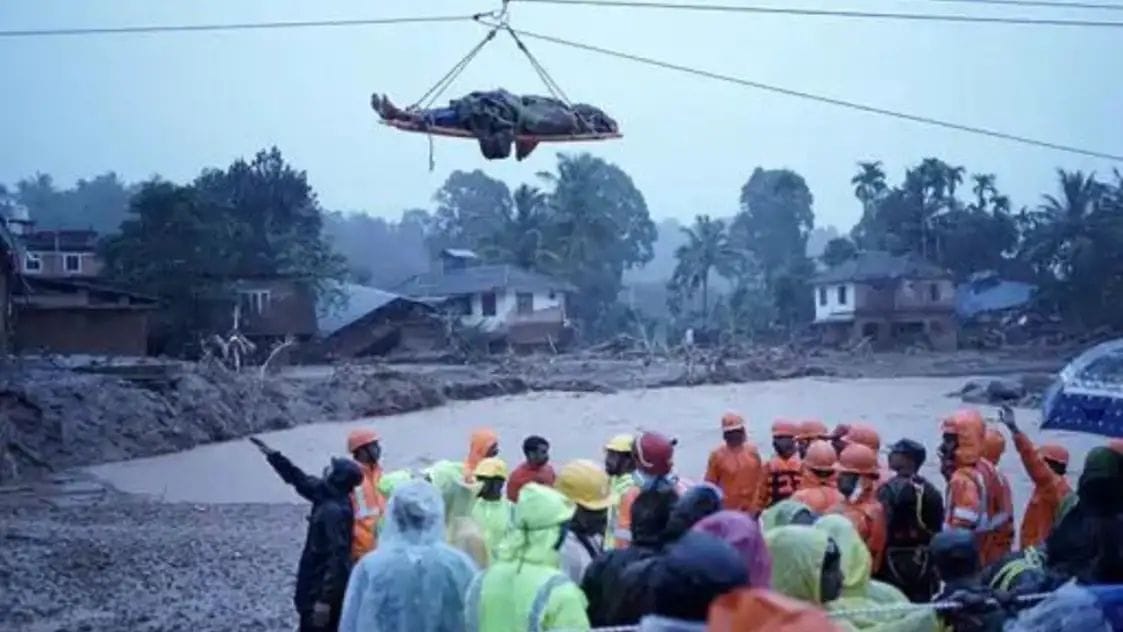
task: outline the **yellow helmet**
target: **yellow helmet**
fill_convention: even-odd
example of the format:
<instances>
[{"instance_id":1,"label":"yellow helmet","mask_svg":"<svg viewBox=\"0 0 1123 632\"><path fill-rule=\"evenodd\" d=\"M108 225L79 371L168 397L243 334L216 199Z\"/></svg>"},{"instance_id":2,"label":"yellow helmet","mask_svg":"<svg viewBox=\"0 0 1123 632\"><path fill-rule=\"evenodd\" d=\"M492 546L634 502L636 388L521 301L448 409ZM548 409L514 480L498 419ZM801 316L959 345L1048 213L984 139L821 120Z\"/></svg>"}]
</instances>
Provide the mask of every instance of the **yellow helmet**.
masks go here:
<instances>
[{"instance_id":1,"label":"yellow helmet","mask_svg":"<svg viewBox=\"0 0 1123 632\"><path fill-rule=\"evenodd\" d=\"M500 458L496 457L482 459L477 465L474 471L474 476L478 478L484 477L489 478L501 478L506 479L508 476L508 471L506 463Z\"/></svg>"},{"instance_id":2,"label":"yellow helmet","mask_svg":"<svg viewBox=\"0 0 1123 632\"><path fill-rule=\"evenodd\" d=\"M556 481L555 488L576 504L584 508L595 511L608 508L612 502L612 496L608 475L594 462L587 460L576 460L565 465L559 473Z\"/></svg>"},{"instance_id":3,"label":"yellow helmet","mask_svg":"<svg viewBox=\"0 0 1123 632\"><path fill-rule=\"evenodd\" d=\"M620 434L611 438L605 446L605 450L610 451L628 453L632 452L634 443L634 436L630 434Z\"/></svg>"}]
</instances>

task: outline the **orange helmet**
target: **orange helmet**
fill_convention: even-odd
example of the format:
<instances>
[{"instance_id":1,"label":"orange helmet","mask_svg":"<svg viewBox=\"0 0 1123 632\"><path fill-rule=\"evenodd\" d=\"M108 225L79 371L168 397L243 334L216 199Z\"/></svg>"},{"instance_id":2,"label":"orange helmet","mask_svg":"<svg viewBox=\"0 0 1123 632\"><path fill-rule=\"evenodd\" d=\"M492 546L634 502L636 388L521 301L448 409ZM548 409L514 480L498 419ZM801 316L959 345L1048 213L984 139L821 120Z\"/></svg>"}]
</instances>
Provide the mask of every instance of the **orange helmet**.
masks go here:
<instances>
[{"instance_id":1,"label":"orange helmet","mask_svg":"<svg viewBox=\"0 0 1123 632\"><path fill-rule=\"evenodd\" d=\"M806 420L801 423L799 427L799 434L796 438L808 440L825 439L829 436L829 432L825 424L818 420Z\"/></svg>"},{"instance_id":2,"label":"orange helmet","mask_svg":"<svg viewBox=\"0 0 1123 632\"><path fill-rule=\"evenodd\" d=\"M349 453L353 453L362 447L370 444L379 441L380 437L378 433L372 429L366 428L361 428L350 431L347 437L347 449Z\"/></svg>"},{"instance_id":3,"label":"orange helmet","mask_svg":"<svg viewBox=\"0 0 1123 632\"><path fill-rule=\"evenodd\" d=\"M956 464L962 466L975 464L981 458L985 436L985 423L981 415L977 410L969 409L964 409L956 412L942 422L941 427L942 433L956 436L957 444L955 455Z\"/></svg>"},{"instance_id":4,"label":"orange helmet","mask_svg":"<svg viewBox=\"0 0 1123 632\"><path fill-rule=\"evenodd\" d=\"M799 432L799 427L797 423L793 421L785 419L777 419L772 425L771 431L773 437L795 437Z\"/></svg>"},{"instance_id":5,"label":"orange helmet","mask_svg":"<svg viewBox=\"0 0 1123 632\"><path fill-rule=\"evenodd\" d=\"M1038 452L1041 458L1067 466L1069 459L1069 453L1067 449L1058 444L1051 443L1042 444L1038 449Z\"/></svg>"},{"instance_id":6,"label":"orange helmet","mask_svg":"<svg viewBox=\"0 0 1123 632\"><path fill-rule=\"evenodd\" d=\"M880 438L879 434L872 426L862 423L854 423L849 425L849 429L844 437L844 441L848 444L858 444L866 446L875 452L880 451Z\"/></svg>"},{"instance_id":7,"label":"orange helmet","mask_svg":"<svg viewBox=\"0 0 1123 632\"><path fill-rule=\"evenodd\" d=\"M877 477L880 473L877 457L877 453L865 445L853 442L842 451L837 468L839 472L845 472Z\"/></svg>"},{"instance_id":8,"label":"orange helmet","mask_svg":"<svg viewBox=\"0 0 1123 632\"><path fill-rule=\"evenodd\" d=\"M985 431L983 449L983 457L994 465L998 464L1005 450L1006 444L1004 437L996 428L988 427Z\"/></svg>"},{"instance_id":9,"label":"orange helmet","mask_svg":"<svg viewBox=\"0 0 1123 632\"><path fill-rule=\"evenodd\" d=\"M814 470L833 470L837 460L836 454L831 444L824 440L815 440L809 446L802 462L807 468Z\"/></svg>"},{"instance_id":10,"label":"orange helmet","mask_svg":"<svg viewBox=\"0 0 1123 632\"><path fill-rule=\"evenodd\" d=\"M745 423L743 417L733 412L726 412L721 419L721 427L723 432L728 432L737 430L741 430L745 428Z\"/></svg>"}]
</instances>

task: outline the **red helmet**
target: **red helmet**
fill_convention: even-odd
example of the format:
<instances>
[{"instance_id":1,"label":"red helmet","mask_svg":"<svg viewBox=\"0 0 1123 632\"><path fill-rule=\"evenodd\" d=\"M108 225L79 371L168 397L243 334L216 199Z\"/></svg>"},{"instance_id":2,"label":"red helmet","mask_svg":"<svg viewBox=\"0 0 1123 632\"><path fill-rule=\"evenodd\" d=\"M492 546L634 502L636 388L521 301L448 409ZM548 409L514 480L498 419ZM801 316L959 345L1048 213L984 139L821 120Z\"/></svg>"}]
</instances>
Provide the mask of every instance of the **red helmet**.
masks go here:
<instances>
[{"instance_id":1,"label":"red helmet","mask_svg":"<svg viewBox=\"0 0 1123 632\"><path fill-rule=\"evenodd\" d=\"M635 452L638 469L645 473L657 476L664 476L672 472L674 447L676 441L658 433L652 432L644 432L635 440Z\"/></svg>"}]
</instances>

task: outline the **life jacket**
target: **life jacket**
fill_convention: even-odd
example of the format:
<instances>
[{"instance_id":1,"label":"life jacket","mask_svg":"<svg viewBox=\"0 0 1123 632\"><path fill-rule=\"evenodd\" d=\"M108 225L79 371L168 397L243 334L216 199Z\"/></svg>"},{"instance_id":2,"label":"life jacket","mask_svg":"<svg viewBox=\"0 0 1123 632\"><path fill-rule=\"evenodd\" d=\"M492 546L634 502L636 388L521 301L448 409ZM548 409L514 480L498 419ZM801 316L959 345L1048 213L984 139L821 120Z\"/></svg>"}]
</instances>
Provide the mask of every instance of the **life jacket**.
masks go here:
<instances>
[{"instance_id":1,"label":"life jacket","mask_svg":"<svg viewBox=\"0 0 1123 632\"><path fill-rule=\"evenodd\" d=\"M766 477L763 483L765 487L764 500L761 504L762 509L789 498L799 489L802 468L800 458L796 454L786 460L776 455L768 463L766 469Z\"/></svg>"},{"instance_id":2,"label":"life jacket","mask_svg":"<svg viewBox=\"0 0 1123 632\"><path fill-rule=\"evenodd\" d=\"M350 494L354 517L353 521L351 555L353 561L357 561L364 555L377 548L378 526L385 512L387 500L379 490L379 484L383 473L381 467L361 466L364 476L362 482Z\"/></svg>"}]
</instances>

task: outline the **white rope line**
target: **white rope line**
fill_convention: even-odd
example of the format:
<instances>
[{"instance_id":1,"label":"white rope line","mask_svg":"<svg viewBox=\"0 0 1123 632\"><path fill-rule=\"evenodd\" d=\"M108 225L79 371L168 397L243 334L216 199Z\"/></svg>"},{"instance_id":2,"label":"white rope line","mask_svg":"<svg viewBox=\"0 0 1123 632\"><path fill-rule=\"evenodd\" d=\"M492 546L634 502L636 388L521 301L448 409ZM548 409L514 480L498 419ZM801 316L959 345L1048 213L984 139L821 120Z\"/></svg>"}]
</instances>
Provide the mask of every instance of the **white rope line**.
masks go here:
<instances>
[{"instance_id":1,"label":"white rope line","mask_svg":"<svg viewBox=\"0 0 1123 632\"><path fill-rule=\"evenodd\" d=\"M927 610L932 610L937 612L955 610L961 608L965 605L957 601L946 600L941 602L897 604L877 606L866 608L847 609L827 612L829 616L837 618L846 618L872 614L882 614L903 613ZM1050 596L1052 592L1044 592L1022 595L1013 598L1012 602L1023 603L1030 603L1040 601ZM997 599L989 598L983 603L991 606L1002 605Z\"/></svg>"}]
</instances>

